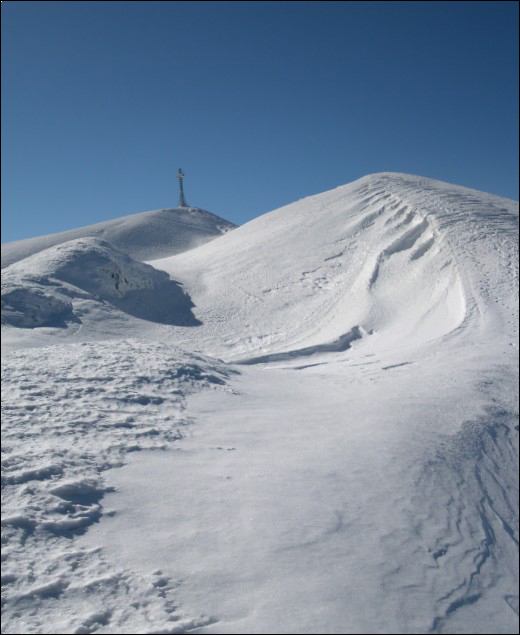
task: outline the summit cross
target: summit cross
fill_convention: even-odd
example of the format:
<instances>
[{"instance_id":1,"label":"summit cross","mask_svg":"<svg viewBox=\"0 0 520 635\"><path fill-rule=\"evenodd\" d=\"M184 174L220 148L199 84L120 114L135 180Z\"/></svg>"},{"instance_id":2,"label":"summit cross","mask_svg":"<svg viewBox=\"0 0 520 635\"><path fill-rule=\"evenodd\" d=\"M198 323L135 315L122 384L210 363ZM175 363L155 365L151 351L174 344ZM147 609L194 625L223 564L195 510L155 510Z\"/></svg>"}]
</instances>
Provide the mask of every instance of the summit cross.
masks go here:
<instances>
[{"instance_id":1,"label":"summit cross","mask_svg":"<svg viewBox=\"0 0 520 635\"><path fill-rule=\"evenodd\" d=\"M178 169L177 177L179 181L179 190L180 190L178 207L188 207L187 203L186 203L184 195L183 182L184 174L181 168Z\"/></svg>"}]
</instances>

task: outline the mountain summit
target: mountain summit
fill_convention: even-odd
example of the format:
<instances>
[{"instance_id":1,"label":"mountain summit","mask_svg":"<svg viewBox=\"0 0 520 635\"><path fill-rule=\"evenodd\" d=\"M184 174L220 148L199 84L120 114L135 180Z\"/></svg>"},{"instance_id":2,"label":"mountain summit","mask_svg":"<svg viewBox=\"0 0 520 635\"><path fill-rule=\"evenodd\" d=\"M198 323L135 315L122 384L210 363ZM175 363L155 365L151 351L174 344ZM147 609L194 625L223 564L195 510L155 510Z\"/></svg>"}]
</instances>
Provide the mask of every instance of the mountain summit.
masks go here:
<instances>
[{"instance_id":1,"label":"mountain summit","mask_svg":"<svg viewBox=\"0 0 520 635\"><path fill-rule=\"evenodd\" d=\"M137 260L147 260L169 256L185 251L217 237L237 227L233 224L203 209L192 207L178 207L176 208L142 212L87 226L58 233L2 244L1 264L2 268L45 249L77 238L94 237L107 241Z\"/></svg>"}]
</instances>

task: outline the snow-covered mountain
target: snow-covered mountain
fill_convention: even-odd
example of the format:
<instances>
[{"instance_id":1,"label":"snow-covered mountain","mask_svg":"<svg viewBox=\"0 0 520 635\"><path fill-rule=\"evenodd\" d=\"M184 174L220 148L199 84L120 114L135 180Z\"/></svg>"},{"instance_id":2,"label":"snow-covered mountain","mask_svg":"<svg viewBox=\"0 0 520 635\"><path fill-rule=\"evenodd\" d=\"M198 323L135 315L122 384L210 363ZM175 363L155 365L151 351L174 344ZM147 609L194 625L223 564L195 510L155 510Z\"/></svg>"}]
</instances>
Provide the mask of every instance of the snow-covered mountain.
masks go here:
<instances>
[{"instance_id":1,"label":"snow-covered mountain","mask_svg":"<svg viewBox=\"0 0 520 635\"><path fill-rule=\"evenodd\" d=\"M62 240L34 239L35 249L7 248L8 265L2 273L4 460L3 464L4 632L407 633L514 633L518 624L518 203L496 196L412 175L382 172L288 205L224 234L200 245L200 225L185 229L183 248L169 251L164 236L129 231L94 234L87 227Z\"/></svg>"},{"instance_id":2,"label":"snow-covered mountain","mask_svg":"<svg viewBox=\"0 0 520 635\"><path fill-rule=\"evenodd\" d=\"M2 283L2 322L19 327L63 326L80 320L81 310L77 304L88 300L93 304L106 303L130 315L167 324L198 324L191 313L192 303L179 284L174 281L165 273L136 260L104 241L94 238L81 238L68 241L46 249L13 264L4 271Z\"/></svg>"},{"instance_id":3,"label":"snow-covered mountain","mask_svg":"<svg viewBox=\"0 0 520 635\"><path fill-rule=\"evenodd\" d=\"M219 353L241 355L292 352L337 341L358 326L364 334L371 333L365 345L381 350L418 344L441 337L457 329L467 319L478 314L501 333L511 329L510 316L515 310L514 284L516 264L518 205L512 201L432 180L400 174L378 174L295 203L255 219L226 236L186 254L152 263L186 284L197 306L196 314L211 333L216 322L219 326L214 338Z\"/></svg>"},{"instance_id":4,"label":"snow-covered mountain","mask_svg":"<svg viewBox=\"0 0 520 635\"><path fill-rule=\"evenodd\" d=\"M213 239L234 228L235 225L207 211L198 208L182 207L138 213L80 228L53 234L2 244L1 269L11 264L50 247L78 238L95 237L106 241L138 260L169 256L192 248Z\"/></svg>"}]
</instances>

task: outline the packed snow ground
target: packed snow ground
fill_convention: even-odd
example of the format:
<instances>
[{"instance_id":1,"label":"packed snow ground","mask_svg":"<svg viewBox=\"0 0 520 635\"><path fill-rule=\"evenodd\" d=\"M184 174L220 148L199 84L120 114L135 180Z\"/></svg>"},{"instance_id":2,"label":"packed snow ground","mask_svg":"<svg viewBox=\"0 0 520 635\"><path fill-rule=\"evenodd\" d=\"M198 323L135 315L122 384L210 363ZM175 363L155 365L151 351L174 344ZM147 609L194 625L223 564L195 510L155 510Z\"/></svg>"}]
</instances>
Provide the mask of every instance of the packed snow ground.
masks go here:
<instances>
[{"instance_id":1,"label":"packed snow ground","mask_svg":"<svg viewBox=\"0 0 520 635\"><path fill-rule=\"evenodd\" d=\"M274 211L197 248L160 260L153 259L153 238L141 245L147 255L97 237L75 237L7 266L2 280L4 445L3 452L3 619L5 632L422 633L512 633L518 630L518 299L518 205L512 201L428 179L398 174L377 174Z\"/></svg>"}]
</instances>

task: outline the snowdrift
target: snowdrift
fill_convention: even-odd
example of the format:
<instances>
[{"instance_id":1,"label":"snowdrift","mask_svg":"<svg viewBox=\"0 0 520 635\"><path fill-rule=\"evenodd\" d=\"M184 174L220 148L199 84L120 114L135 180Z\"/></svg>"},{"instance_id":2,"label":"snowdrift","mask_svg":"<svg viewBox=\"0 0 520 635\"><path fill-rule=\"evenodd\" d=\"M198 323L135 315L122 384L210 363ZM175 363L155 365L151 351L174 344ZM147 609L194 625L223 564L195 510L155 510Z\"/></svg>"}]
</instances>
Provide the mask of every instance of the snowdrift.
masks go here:
<instances>
[{"instance_id":1,"label":"snowdrift","mask_svg":"<svg viewBox=\"0 0 520 635\"><path fill-rule=\"evenodd\" d=\"M144 260L176 254L213 239L234 228L233 224L207 211L197 208L173 208L139 213L68 231L2 244L1 268L48 248L74 239L91 236L106 240L119 249L138 260Z\"/></svg>"},{"instance_id":2,"label":"snowdrift","mask_svg":"<svg viewBox=\"0 0 520 635\"><path fill-rule=\"evenodd\" d=\"M74 311L72 300L96 302L107 302L119 310L139 318L167 324L177 324L193 326L198 324L191 312L192 303L179 284L171 279L167 274L132 258L105 241L94 238L81 238L63 243L40 252L6 268L2 277L2 323L20 327L63 326L69 321L78 320L78 315Z\"/></svg>"}]
</instances>

